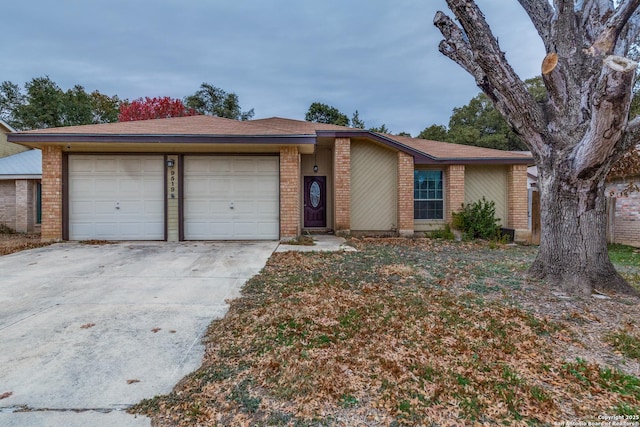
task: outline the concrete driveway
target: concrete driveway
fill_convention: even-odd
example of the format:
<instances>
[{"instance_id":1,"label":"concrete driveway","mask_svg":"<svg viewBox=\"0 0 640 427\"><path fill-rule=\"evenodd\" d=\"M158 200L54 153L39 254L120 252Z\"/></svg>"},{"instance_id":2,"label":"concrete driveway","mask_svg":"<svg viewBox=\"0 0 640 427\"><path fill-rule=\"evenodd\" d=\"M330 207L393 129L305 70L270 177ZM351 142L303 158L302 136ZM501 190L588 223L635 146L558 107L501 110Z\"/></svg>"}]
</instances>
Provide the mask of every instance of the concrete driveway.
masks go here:
<instances>
[{"instance_id":1,"label":"concrete driveway","mask_svg":"<svg viewBox=\"0 0 640 427\"><path fill-rule=\"evenodd\" d=\"M169 392L182 377L199 367L204 351L200 339L212 320L224 316L228 307L224 300L237 297L246 280L258 273L277 246L278 242L170 243L152 243L131 242L103 245L65 243L0 257L0 426L150 426L149 418L129 415L124 410L142 399Z\"/></svg>"}]
</instances>

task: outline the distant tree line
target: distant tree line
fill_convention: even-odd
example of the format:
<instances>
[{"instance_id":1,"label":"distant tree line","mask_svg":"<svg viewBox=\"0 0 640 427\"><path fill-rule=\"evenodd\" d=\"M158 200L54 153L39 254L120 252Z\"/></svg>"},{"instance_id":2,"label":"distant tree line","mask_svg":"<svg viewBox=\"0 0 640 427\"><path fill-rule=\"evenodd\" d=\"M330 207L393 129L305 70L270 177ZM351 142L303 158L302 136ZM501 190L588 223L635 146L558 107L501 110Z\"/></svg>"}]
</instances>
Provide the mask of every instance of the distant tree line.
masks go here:
<instances>
[{"instance_id":1,"label":"distant tree line","mask_svg":"<svg viewBox=\"0 0 640 427\"><path fill-rule=\"evenodd\" d=\"M151 98L147 97L134 100L121 99L116 95L110 96L97 91L87 92L83 86L77 85L66 91L60 88L49 76L34 78L25 84L23 88L13 82L5 81L0 84L0 118L17 130L26 130L78 125L106 123L201 114L216 116L239 120L249 120L254 116L254 110L242 111L236 93L229 93L208 83L203 83L197 91L181 100L168 97Z\"/></svg>"}]
</instances>

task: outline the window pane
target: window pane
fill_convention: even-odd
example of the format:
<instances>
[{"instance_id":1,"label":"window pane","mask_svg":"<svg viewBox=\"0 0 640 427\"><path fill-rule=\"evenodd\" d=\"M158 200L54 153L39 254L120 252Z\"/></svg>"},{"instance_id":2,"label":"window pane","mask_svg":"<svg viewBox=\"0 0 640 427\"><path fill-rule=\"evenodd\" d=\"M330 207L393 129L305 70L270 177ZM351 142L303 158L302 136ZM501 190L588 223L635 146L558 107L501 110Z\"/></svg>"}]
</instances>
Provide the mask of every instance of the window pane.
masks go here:
<instances>
[{"instance_id":1,"label":"window pane","mask_svg":"<svg viewBox=\"0 0 640 427\"><path fill-rule=\"evenodd\" d=\"M414 201L414 219L443 219L443 201Z\"/></svg>"}]
</instances>

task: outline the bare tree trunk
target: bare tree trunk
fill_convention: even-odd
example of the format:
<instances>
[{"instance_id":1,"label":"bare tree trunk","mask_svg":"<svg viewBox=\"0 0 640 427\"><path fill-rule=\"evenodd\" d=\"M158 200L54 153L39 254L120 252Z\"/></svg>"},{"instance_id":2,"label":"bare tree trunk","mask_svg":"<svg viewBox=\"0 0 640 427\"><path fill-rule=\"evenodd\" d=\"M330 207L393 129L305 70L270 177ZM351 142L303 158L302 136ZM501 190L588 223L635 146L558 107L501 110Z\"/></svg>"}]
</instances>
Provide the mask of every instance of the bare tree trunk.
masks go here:
<instances>
[{"instance_id":1,"label":"bare tree trunk","mask_svg":"<svg viewBox=\"0 0 640 427\"><path fill-rule=\"evenodd\" d=\"M604 179L597 181L584 180L577 182L566 176L560 176L557 171L540 171L541 211L541 241L537 257L529 271L533 277L544 279L562 289L569 294L590 295L593 290L604 293L620 293L634 295L639 295L617 272L610 261L606 240L606 203ZM591 189L590 195L592 208L583 212L580 200L586 188Z\"/></svg>"}]
</instances>

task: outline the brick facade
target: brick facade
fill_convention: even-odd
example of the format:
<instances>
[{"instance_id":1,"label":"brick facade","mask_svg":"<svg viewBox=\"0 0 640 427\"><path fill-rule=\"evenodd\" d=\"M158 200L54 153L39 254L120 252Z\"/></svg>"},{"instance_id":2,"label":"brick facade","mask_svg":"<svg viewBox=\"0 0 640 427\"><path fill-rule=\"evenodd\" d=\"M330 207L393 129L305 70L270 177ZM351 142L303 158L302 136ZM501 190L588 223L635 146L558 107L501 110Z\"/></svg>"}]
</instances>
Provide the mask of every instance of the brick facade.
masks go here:
<instances>
[{"instance_id":1,"label":"brick facade","mask_svg":"<svg viewBox=\"0 0 640 427\"><path fill-rule=\"evenodd\" d=\"M414 205L413 201L414 193L414 164L413 157L399 150L398 155L398 204L398 231L401 236L412 236L414 232Z\"/></svg>"},{"instance_id":2,"label":"brick facade","mask_svg":"<svg viewBox=\"0 0 640 427\"><path fill-rule=\"evenodd\" d=\"M510 165L507 180L507 200L508 208L507 227L517 230L528 230L528 194L527 171L527 165Z\"/></svg>"},{"instance_id":3,"label":"brick facade","mask_svg":"<svg viewBox=\"0 0 640 427\"><path fill-rule=\"evenodd\" d=\"M452 213L460 210L465 200L465 165L449 165L445 170L445 198L445 221L450 224L452 220Z\"/></svg>"},{"instance_id":4,"label":"brick facade","mask_svg":"<svg viewBox=\"0 0 640 427\"><path fill-rule=\"evenodd\" d=\"M300 169L301 165L299 152L297 147L290 147L286 146L280 148L280 238L285 239L297 237L300 233L300 197L301 193L300 176Z\"/></svg>"},{"instance_id":5,"label":"brick facade","mask_svg":"<svg viewBox=\"0 0 640 427\"><path fill-rule=\"evenodd\" d=\"M39 225L36 223L37 219L37 208L36 201L38 180L22 179L9 180L0 180L0 223L19 233L31 233L39 231Z\"/></svg>"},{"instance_id":6,"label":"brick facade","mask_svg":"<svg viewBox=\"0 0 640 427\"><path fill-rule=\"evenodd\" d=\"M346 233L350 233L351 199L351 159L350 138L336 138L334 150L334 228L336 232Z\"/></svg>"},{"instance_id":7,"label":"brick facade","mask_svg":"<svg viewBox=\"0 0 640 427\"><path fill-rule=\"evenodd\" d=\"M609 220L609 225L613 226L613 230L608 231L612 234L613 242L638 247L640 247L640 192L635 191L625 194L624 190L628 187L629 181L625 180L608 183L605 194L615 198L615 211L613 221ZM638 182L640 179L631 179L630 182Z\"/></svg>"},{"instance_id":8,"label":"brick facade","mask_svg":"<svg viewBox=\"0 0 640 427\"><path fill-rule=\"evenodd\" d=\"M63 204L62 199L62 151L60 147L54 146L44 146L42 150L42 217L41 234L42 240L62 240L62 227L63 221L62 208Z\"/></svg>"}]
</instances>

